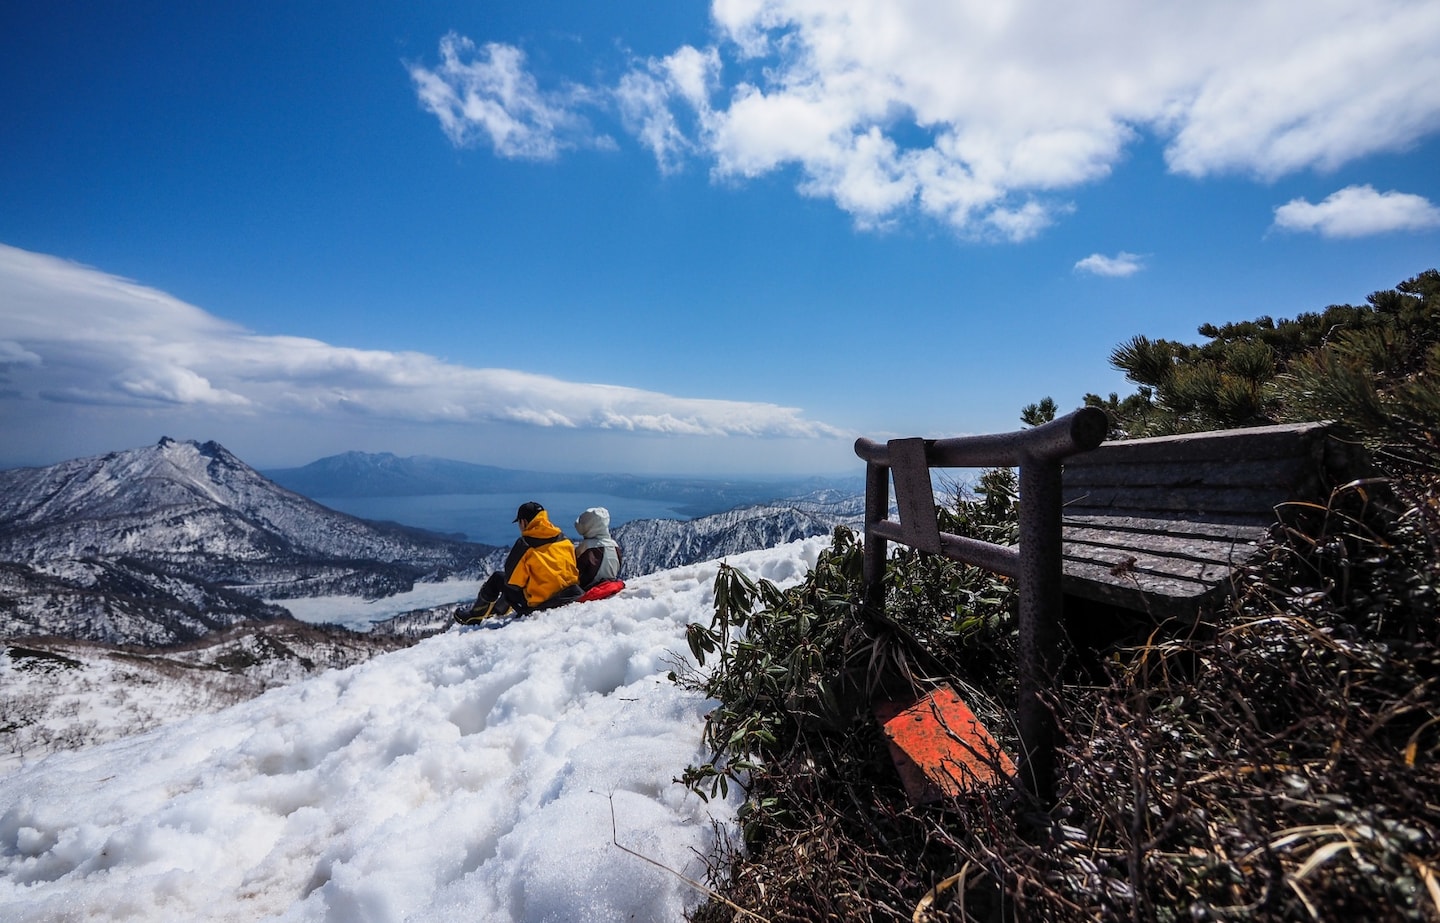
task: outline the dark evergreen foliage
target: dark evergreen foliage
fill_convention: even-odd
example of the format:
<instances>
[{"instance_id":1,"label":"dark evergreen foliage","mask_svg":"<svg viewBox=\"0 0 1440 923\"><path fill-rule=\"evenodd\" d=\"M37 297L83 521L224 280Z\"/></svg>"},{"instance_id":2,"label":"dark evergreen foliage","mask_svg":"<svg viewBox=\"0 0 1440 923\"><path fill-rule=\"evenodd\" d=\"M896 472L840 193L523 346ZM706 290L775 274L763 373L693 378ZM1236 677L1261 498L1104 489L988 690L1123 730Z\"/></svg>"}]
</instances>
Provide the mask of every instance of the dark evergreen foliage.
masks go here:
<instances>
[{"instance_id":1,"label":"dark evergreen foliage","mask_svg":"<svg viewBox=\"0 0 1440 923\"><path fill-rule=\"evenodd\" d=\"M1197 329L1207 342L1192 344L1137 335L1111 351L1110 362L1138 387L1127 397L1086 394L1084 403L1110 412L1118 436L1140 437L1304 420L1334 419L1356 435L1380 442L1428 443L1419 433L1434 416L1440 397L1440 273L1431 269L1386 291L1372 293L1364 306L1337 305L1278 321L1269 316L1217 326L1207 323Z\"/></svg>"}]
</instances>

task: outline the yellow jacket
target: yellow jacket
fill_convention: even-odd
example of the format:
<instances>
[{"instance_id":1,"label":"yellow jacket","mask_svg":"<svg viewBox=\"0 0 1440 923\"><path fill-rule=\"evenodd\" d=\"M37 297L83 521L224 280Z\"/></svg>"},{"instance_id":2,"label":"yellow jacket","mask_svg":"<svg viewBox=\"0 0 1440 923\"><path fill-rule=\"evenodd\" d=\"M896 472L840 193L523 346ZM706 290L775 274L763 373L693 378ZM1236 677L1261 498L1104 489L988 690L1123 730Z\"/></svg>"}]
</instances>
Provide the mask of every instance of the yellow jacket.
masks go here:
<instances>
[{"instance_id":1,"label":"yellow jacket","mask_svg":"<svg viewBox=\"0 0 1440 923\"><path fill-rule=\"evenodd\" d=\"M573 544L566 538L561 530L550 522L545 511L541 510L526 524L507 561L506 583L523 589L527 605L535 609L571 587L578 587L579 574Z\"/></svg>"}]
</instances>

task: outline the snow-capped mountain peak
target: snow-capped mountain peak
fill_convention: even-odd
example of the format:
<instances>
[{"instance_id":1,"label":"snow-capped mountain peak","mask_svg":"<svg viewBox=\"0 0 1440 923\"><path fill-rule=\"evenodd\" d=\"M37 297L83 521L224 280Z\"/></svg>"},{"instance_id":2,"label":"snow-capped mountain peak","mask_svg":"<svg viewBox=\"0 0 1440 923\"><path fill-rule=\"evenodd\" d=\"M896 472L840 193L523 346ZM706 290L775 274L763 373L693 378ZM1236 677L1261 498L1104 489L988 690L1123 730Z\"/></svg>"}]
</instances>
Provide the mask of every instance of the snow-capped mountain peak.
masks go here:
<instances>
[{"instance_id":1,"label":"snow-capped mountain peak","mask_svg":"<svg viewBox=\"0 0 1440 923\"><path fill-rule=\"evenodd\" d=\"M167 438L152 446L38 468L0 471L0 563L0 631L11 637L50 633L101 640L146 643L183 640L243 618L272 618L284 612L259 602L263 599L348 593L376 596L407 589L419 578L474 568L493 549L393 526L366 522L327 508L271 482L215 442L183 442Z\"/></svg>"}]
</instances>

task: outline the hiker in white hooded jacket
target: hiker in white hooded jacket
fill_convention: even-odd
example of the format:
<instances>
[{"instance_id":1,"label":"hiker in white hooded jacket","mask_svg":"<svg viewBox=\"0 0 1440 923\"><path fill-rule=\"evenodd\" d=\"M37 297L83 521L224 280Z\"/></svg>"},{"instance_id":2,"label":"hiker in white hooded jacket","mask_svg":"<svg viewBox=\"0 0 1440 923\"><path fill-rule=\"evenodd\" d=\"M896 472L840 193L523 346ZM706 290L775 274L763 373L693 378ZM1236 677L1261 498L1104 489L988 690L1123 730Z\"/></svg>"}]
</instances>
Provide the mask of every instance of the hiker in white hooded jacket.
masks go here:
<instances>
[{"instance_id":1,"label":"hiker in white hooded jacket","mask_svg":"<svg viewBox=\"0 0 1440 923\"><path fill-rule=\"evenodd\" d=\"M609 532L610 514L606 508L596 507L585 510L574 523L581 540L576 545L575 551L579 573L579 584L582 590L587 590L599 583L619 578L623 560L621 549Z\"/></svg>"}]
</instances>

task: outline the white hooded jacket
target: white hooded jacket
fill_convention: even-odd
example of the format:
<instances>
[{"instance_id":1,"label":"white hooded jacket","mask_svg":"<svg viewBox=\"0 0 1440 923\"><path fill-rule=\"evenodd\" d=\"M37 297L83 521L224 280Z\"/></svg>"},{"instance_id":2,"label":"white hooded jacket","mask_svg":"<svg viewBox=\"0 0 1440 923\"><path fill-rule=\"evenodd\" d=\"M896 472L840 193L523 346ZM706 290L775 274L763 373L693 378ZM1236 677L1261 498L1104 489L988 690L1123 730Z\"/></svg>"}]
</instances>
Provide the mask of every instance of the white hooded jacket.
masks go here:
<instances>
[{"instance_id":1,"label":"white hooded jacket","mask_svg":"<svg viewBox=\"0 0 1440 923\"><path fill-rule=\"evenodd\" d=\"M575 527L581 538L575 549L580 575L580 587L586 590L602 581L618 579L622 565L622 553L618 544L609 533L610 514L606 508L597 507L585 510L575 522Z\"/></svg>"}]
</instances>

